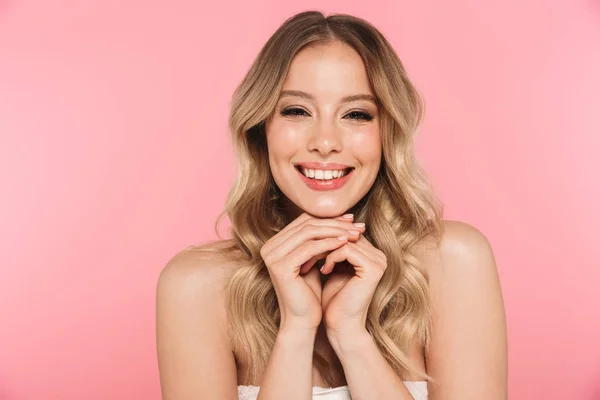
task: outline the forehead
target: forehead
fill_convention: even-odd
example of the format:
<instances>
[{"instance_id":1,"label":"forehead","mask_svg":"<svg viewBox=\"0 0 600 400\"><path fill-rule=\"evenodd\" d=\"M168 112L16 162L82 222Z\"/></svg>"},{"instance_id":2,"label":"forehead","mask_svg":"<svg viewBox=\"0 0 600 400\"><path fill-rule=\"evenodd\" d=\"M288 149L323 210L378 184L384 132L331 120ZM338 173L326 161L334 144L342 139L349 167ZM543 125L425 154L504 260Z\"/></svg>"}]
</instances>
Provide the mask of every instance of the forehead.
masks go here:
<instances>
[{"instance_id":1,"label":"forehead","mask_svg":"<svg viewBox=\"0 0 600 400\"><path fill-rule=\"evenodd\" d=\"M363 60L353 48L338 41L323 44L313 45L303 49L293 59L288 73L284 82L284 89L305 91L313 94L317 97L331 95L337 96L360 93L372 93L368 77Z\"/></svg>"}]
</instances>

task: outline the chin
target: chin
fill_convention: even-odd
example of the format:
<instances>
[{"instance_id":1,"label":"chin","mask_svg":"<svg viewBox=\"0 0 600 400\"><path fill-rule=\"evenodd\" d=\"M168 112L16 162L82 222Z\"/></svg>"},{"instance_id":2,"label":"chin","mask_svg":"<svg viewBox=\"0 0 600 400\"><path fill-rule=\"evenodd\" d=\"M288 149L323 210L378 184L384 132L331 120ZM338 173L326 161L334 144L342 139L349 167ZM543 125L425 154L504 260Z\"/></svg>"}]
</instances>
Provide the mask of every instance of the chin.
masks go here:
<instances>
[{"instance_id":1,"label":"chin","mask_svg":"<svg viewBox=\"0 0 600 400\"><path fill-rule=\"evenodd\" d=\"M346 213L349 207L343 206L323 206L313 205L315 206L304 207L300 207L300 209L309 214L315 217L320 218L335 218L340 216Z\"/></svg>"}]
</instances>

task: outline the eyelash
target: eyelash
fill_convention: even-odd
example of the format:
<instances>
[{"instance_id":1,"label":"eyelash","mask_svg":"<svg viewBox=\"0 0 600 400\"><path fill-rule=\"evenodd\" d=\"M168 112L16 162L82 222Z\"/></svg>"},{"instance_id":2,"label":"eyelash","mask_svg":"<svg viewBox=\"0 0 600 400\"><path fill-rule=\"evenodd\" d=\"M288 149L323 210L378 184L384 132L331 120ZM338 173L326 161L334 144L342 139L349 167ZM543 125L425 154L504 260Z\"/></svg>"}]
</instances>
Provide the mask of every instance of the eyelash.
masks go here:
<instances>
[{"instance_id":1,"label":"eyelash","mask_svg":"<svg viewBox=\"0 0 600 400\"><path fill-rule=\"evenodd\" d=\"M351 118L349 119L359 120L370 121L374 118L373 117L372 115L366 112L360 111L358 111L354 110L345 115L347 116L353 114L357 114L360 116L357 118ZM300 108L295 107L291 107L281 111L281 115L286 116L296 117L303 116L300 114L296 114L292 112L299 111L306 113L306 111Z\"/></svg>"}]
</instances>

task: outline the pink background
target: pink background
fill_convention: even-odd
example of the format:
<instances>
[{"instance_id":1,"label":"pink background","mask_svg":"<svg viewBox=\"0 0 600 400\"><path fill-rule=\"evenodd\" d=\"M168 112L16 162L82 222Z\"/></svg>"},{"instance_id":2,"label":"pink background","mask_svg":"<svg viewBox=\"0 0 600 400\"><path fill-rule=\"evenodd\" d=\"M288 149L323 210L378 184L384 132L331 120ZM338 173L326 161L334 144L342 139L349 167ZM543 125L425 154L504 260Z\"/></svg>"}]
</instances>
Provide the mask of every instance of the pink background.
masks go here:
<instances>
[{"instance_id":1,"label":"pink background","mask_svg":"<svg viewBox=\"0 0 600 400\"><path fill-rule=\"evenodd\" d=\"M154 295L157 276L167 260L184 247L213 238L212 222L222 206L234 173L227 126L230 96L264 42L287 16L306 9L353 13L372 21L389 38L427 102L427 114L418 141L418 152L446 204L447 218L467 221L482 230L494 247L504 292L508 320L511 399L600 399L600 254L598 240L600 188L600 3L596 1L399 1L306 1L283 4L277 0L244 2L154 1L26 1L0 1L0 182L2 190L0 213L0 399L160 399L155 347Z\"/></svg>"}]
</instances>

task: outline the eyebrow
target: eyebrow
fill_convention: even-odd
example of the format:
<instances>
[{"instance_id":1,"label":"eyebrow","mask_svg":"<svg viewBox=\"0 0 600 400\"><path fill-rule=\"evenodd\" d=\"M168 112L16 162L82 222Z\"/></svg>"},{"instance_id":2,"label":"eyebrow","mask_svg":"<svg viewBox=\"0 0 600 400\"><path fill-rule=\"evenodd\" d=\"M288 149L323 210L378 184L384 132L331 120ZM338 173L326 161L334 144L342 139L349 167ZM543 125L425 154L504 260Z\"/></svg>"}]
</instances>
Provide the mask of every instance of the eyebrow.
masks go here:
<instances>
[{"instance_id":1,"label":"eyebrow","mask_svg":"<svg viewBox=\"0 0 600 400\"><path fill-rule=\"evenodd\" d=\"M280 95L280 98L288 96L291 97L298 97L307 99L315 102L315 97L311 94L302 91L294 90L283 90ZM357 94L355 95L346 96L341 99L341 103L345 103L354 101L359 100L365 100L370 101L375 104L377 104L375 97L369 94Z\"/></svg>"}]
</instances>

